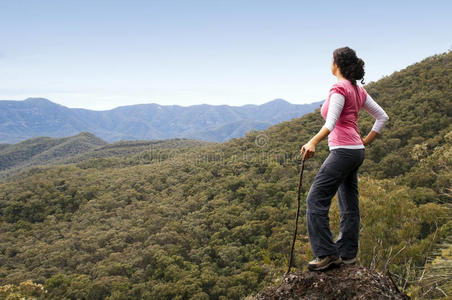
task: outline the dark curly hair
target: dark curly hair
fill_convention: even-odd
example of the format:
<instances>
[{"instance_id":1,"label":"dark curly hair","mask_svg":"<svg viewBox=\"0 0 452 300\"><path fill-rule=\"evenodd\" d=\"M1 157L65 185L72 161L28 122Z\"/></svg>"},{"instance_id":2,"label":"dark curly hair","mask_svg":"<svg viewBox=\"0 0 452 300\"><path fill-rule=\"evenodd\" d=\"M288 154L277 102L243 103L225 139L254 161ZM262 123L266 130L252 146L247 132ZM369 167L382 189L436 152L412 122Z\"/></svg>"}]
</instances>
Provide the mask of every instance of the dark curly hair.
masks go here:
<instances>
[{"instance_id":1,"label":"dark curly hair","mask_svg":"<svg viewBox=\"0 0 452 300\"><path fill-rule=\"evenodd\" d=\"M363 78L365 73L364 68L364 61L360 58L357 57L356 52L352 49L348 47L342 47L334 50L333 55L333 61L340 69L341 74L353 84L356 85L356 80L361 80L361 83L364 84L364 80Z\"/></svg>"}]
</instances>

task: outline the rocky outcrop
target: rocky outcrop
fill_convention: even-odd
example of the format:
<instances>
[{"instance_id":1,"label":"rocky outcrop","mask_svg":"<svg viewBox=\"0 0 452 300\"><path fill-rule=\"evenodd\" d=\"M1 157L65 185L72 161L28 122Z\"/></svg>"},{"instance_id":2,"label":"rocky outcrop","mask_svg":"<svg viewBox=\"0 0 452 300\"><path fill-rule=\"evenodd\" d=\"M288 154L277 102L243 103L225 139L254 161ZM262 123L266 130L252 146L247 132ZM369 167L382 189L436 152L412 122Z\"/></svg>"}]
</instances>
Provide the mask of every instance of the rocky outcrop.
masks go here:
<instances>
[{"instance_id":1,"label":"rocky outcrop","mask_svg":"<svg viewBox=\"0 0 452 300\"><path fill-rule=\"evenodd\" d=\"M408 296L400 292L392 280L389 275L384 275L378 272L359 266L343 266L323 272L312 272L310 271L291 273L284 275L279 286L267 287L255 296L249 297L247 299L263 300L274 299L323 299L321 300L338 299L410 299Z\"/></svg>"}]
</instances>

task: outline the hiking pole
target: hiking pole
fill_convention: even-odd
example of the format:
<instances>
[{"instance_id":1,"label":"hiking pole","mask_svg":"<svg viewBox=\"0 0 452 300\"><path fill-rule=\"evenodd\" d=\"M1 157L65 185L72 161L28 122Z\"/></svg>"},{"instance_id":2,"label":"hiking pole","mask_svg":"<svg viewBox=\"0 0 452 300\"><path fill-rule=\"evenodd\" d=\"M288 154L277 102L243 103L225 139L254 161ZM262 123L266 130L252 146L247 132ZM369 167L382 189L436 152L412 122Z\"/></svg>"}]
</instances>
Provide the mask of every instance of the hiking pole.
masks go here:
<instances>
[{"instance_id":1,"label":"hiking pole","mask_svg":"<svg viewBox=\"0 0 452 300\"><path fill-rule=\"evenodd\" d=\"M294 230L292 245L290 254L289 261L288 269L286 273L287 274L289 273L292 266L293 257L293 253L295 244L298 226L299 213L300 209L300 199L302 180L305 159L303 158L301 166L298 187L297 207L297 210L295 224L295 232Z\"/></svg>"}]
</instances>

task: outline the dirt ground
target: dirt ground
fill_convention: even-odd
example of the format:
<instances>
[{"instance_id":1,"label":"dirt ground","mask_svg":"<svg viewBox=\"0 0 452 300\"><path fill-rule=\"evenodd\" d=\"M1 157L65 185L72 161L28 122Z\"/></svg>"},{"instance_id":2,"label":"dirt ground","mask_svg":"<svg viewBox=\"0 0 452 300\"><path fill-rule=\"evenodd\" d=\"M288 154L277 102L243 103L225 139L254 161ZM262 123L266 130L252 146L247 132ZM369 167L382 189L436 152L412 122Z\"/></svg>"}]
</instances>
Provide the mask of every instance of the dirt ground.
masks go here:
<instances>
[{"instance_id":1,"label":"dirt ground","mask_svg":"<svg viewBox=\"0 0 452 300\"><path fill-rule=\"evenodd\" d=\"M411 299L406 295L401 293L391 280L390 277L363 267L357 266L347 266L343 265L324 272L312 272L310 271L290 273L285 275L279 286L271 287L267 287L255 296L246 299L264 300L262 299L320 299L324 300L335 299Z\"/></svg>"}]
</instances>

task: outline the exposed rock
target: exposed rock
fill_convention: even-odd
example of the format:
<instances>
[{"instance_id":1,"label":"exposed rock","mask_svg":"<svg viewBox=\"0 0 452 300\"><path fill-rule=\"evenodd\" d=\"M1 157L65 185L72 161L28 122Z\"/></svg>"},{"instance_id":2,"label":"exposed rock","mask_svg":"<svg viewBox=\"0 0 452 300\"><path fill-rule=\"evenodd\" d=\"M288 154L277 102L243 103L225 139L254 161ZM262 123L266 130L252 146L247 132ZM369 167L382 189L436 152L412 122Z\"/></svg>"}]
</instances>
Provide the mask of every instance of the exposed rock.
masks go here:
<instances>
[{"instance_id":1,"label":"exposed rock","mask_svg":"<svg viewBox=\"0 0 452 300\"><path fill-rule=\"evenodd\" d=\"M323 272L314 272L308 271L291 273L284 275L282 280L278 287L267 287L255 296L246 298L255 300L272 299L320 299L324 300L333 299L410 299L408 296L400 292L389 276L380 273L360 266L344 266Z\"/></svg>"}]
</instances>

